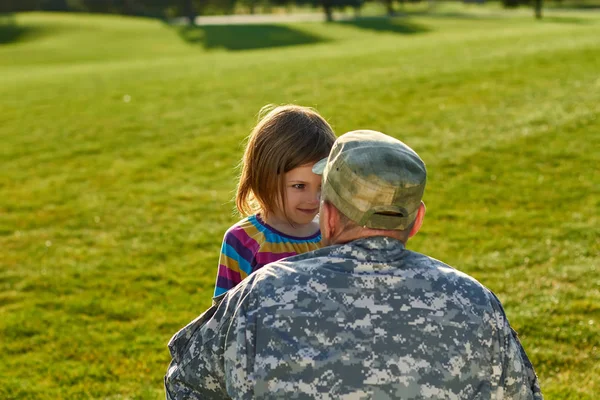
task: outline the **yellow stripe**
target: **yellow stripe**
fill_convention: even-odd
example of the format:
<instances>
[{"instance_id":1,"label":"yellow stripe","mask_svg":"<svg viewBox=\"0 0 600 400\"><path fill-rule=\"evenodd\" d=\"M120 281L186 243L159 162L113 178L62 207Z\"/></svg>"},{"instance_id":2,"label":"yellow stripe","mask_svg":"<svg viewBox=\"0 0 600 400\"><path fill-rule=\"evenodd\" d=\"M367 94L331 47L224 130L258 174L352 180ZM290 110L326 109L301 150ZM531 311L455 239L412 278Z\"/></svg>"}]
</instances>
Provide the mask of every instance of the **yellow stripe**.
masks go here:
<instances>
[{"instance_id":1,"label":"yellow stripe","mask_svg":"<svg viewBox=\"0 0 600 400\"><path fill-rule=\"evenodd\" d=\"M250 221L247 220L242 224L240 226L248 236L255 240L259 245L260 246L262 246L266 241L265 235L254 226Z\"/></svg>"},{"instance_id":2,"label":"yellow stripe","mask_svg":"<svg viewBox=\"0 0 600 400\"><path fill-rule=\"evenodd\" d=\"M300 254L321 248L323 245L323 241L316 243L264 243L261 247L260 252L281 253L295 252Z\"/></svg>"},{"instance_id":3,"label":"yellow stripe","mask_svg":"<svg viewBox=\"0 0 600 400\"><path fill-rule=\"evenodd\" d=\"M220 263L221 264L225 266L232 271L240 273L241 278L243 279L248 276L247 275L244 271L240 269L239 264L237 261L229 257L222 253L219 261Z\"/></svg>"}]
</instances>

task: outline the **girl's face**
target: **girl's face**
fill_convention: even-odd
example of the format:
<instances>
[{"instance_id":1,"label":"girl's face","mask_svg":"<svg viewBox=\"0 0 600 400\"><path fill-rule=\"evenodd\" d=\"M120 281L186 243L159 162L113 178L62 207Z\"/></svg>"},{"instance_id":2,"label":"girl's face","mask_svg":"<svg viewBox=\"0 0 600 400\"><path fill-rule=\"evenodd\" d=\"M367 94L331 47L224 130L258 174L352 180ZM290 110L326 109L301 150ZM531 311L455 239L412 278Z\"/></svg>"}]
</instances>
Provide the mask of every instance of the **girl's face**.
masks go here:
<instances>
[{"instance_id":1,"label":"girl's face","mask_svg":"<svg viewBox=\"0 0 600 400\"><path fill-rule=\"evenodd\" d=\"M313 221L319 211L319 207L321 190L321 176L312 172L313 163L294 168L285 174L285 213L292 223L299 225L307 224Z\"/></svg>"}]
</instances>

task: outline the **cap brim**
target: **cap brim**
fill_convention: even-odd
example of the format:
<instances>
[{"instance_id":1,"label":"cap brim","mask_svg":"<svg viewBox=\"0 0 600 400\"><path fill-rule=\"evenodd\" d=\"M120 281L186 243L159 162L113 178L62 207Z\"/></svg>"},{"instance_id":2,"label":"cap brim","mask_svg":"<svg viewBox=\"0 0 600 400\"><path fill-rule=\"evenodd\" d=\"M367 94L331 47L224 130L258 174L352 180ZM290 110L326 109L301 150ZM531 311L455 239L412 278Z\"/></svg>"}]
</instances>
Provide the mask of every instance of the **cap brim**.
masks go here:
<instances>
[{"instance_id":1,"label":"cap brim","mask_svg":"<svg viewBox=\"0 0 600 400\"><path fill-rule=\"evenodd\" d=\"M313 174L322 175L326 166L328 159L327 157L326 157L315 163L312 169Z\"/></svg>"}]
</instances>

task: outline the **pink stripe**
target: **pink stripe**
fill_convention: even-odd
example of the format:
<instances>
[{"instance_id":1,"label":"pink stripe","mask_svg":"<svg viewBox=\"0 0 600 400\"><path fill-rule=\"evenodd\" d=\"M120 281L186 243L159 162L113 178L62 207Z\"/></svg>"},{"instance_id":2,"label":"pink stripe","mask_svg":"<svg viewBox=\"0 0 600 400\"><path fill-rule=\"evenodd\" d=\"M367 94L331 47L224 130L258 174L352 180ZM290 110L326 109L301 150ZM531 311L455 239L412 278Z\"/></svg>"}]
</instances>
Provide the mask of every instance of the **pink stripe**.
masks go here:
<instances>
[{"instance_id":1,"label":"pink stripe","mask_svg":"<svg viewBox=\"0 0 600 400\"><path fill-rule=\"evenodd\" d=\"M243 228L236 227L229 232L240 241L246 248L250 250L253 254L257 252L259 248L259 244L256 240L249 236Z\"/></svg>"},{"instance_id":2,"label":"pink stripe","mask_svg":"<svg viewBox=\"0 0 600 400\"><path fill-rule=\"evenodd\" d=\"M280 260L283 258L293 256L297 254L296 252L273 253L269 252L260 252L255 255L255 257L257 264L261 264L263 265L276 261Z\"/></svg>"},{"instance_id":3,"label":"pink stripe","mask_svg":"<svg viewBox=\"0 0 600 400\"><path fill-rule=\"evenodd\" d=\"M219 267L218 271L218 275L221 277L228 278L226 279L241 281L241 277L240 273L232 270L227 267L227 266L220 264Z\"/></svg>"}]
</instances>

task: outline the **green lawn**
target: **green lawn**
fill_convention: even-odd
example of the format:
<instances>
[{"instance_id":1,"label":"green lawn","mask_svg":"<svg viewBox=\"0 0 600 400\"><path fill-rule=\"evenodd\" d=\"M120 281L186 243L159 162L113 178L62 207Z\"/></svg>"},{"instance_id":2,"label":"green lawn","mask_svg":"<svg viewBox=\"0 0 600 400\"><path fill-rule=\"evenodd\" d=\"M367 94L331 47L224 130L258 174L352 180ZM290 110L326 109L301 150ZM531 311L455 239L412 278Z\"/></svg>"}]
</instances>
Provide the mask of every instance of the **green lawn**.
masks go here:
<instances>
[{"instance_id":1,"label":"green lawn","mask_svg":"<svg viewBox=\"0 0 600 400\"><path fill-rule=\"evenodd\" d=\"M21 14L0 24L0 383L1 399L157 399L163 396L162 379L170 359L166 346L171 335L210 305L222 233L236 220L231 201L243 138L249 133L263 104L292 102L315 107L329 120L338 134L357 128L377 129L402 139L418 151L427 163L430 177L425 196L428 212L422 231L408 246L442 260L476 277L497 293L535 366L547 399L596 399L600 390L600 273L600 13L554 12L538 23L529 12L455 7L391 20L375 19L332 24L310 23L229 27L175 28L158 21L120 17L54 14Z\"/></svg>"}]
</instances>

